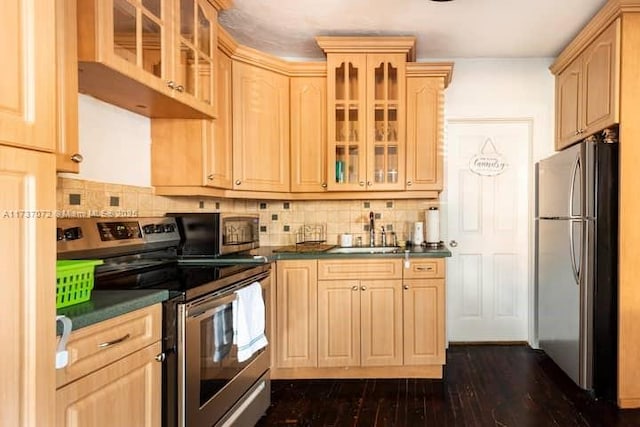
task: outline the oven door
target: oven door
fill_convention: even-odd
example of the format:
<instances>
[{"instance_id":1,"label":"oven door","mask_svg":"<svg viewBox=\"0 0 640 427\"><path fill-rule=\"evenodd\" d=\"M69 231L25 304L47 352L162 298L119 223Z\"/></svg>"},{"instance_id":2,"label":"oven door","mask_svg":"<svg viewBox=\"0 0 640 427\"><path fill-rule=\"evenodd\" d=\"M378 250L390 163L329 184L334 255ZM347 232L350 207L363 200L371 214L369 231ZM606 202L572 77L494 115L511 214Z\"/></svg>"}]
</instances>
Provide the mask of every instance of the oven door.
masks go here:
<instances>
[{"instance_id":1,"label":"oven door","mask_svg":"<svg viewBox=\"0 0 640 427\"><path fill-rule=\"evenodd\" d=\"M269 369L269 358L268 347L253 354L249 360L238 362L236 346L233 342L232 304L235 298L235 291L244 285L238 285L216 296L202 298L193 303L181 304L179 308L179 318L182 324L179 330L179 350L178 354L179 376L179 425L192 427L211 426L223 417L252 387ZM260 280L263 286L263 296L269 284L269 276ZM265 297L265 305L269 301Z\"/></svg>"}]
</instances>

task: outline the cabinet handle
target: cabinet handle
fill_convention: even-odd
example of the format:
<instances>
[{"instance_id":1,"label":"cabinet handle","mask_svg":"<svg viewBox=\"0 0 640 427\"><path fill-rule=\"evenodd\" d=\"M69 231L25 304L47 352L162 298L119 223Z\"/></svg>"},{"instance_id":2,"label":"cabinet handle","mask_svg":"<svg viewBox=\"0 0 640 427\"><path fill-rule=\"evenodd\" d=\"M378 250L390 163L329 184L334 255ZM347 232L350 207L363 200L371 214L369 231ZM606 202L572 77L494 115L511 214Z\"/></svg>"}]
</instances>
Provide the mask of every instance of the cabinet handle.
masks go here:
<instances>
[{"instance_id":1,"label":"cabinet handle","mask_svg":"<svg viewBox=\"0 0 640 427\"><path fill-rule=\"evenodd\" d=\"M184 86L182 85L177 85L175 89L179 92L184 92Z\"/></svg>"},{"instance_id":2,"label":"cabinet handle","mask_svg":"<svg viewBox=\"0 0 640 427\"><path fill-rule=\"evenodd\" d=\"M235 185L241 185L241 180L236 180L235 183Z\"/></svg>"},{"instance_id":3,"label":"cabinet handle","mask_svg":"<svg viewBox=\"0 0 640 427\"><path fill-rule=\"evenodd\" d=\"M209 174L207 177L207 179L211 181L212 180L214 179L214 175L213 174Z\"/></svg>"},{"instance_id":4,"label":"cabinet handle","mask_svg":"<svg viewBox=\"0 0 640 427\"><path fill-rule=\"evenodd\" d=\"M352 286L352 290L355 291L357 291L359 289L357 285L353 285L355 286Z\"/></svg>"},{"instance_id":5,"label":"cabinet handle","mask_svg":"<svg viewBox=\"0 0 640 427\"><path fill-rule=\"evenodd\" d=\"M166 359L166 354L163 352L155 356L155 360L161 363L165 361Z\"/></svg>"},{"instance_id":6,"label":"cabinet handle","mask_svg":"<svg viewBox=\"0 0 640 427\"><path fill-rule=\"evenodd\" d=\"M365 182L364 181L360 181L359 184L359 185L363 187L364 185L365 187Z\"/></svg>"},{"instance_id":7,"label":"cabinet handle","mask_svg":"<svg viewBox=\"0 0 640 427\"><path fill-rule=\"evenodd\" d=\"M419 271L431 271L434 269L431 267L416 267L416 270Z\"/></svg>"},{"instance_id":8,"label":"cabinet handle","mask_svg":"<svg viewBox=\"0 0 640 427\"><path fill-rule=\"evenodd\" d=\"M406 185L408 186L412 186L412 181L410 180L408 181L407 181Z\"/></svg>"},{"instance_id":9,"label":"cabinet handle","mask_svg":"<svg viewBox=\"0 0 640 427\"><path fill-rule=\"evenodd\" d=\"M76 163L80 163L84 160L82 155L78 153L75 153L70 157L71 161L72 161Z\"/></svg>"},{"instance_id":10,"label":"cabinet handle","mask_svg":"<svg viewBox=\"0 0 640 427\"><path fill-rule=\"evenodd\" d=\"M176 87L176 85L174 81L171 80L167 82L167 86L171 89L175 89Z\"/></svg>"},{"instance_id":11,"label":"cabinet handle","mask_svg":"<svg viewBox=\"0 0 640 427\"><path fill-rule=\"evenodd\" d=\"M326 189L328 185L327 184L326 182L323 182L321 185L322 188Z\"/></svg>"},{"instance_id":12,"label":"cabinet handle","mask_svg":"<svg viewBox=\"0 0 640 427\"><path fill-rule=\"evenodd\" d=\"M127 334L119 338L112 341L105 342L98 344L98 348L106 348L120 343L130 338L130 334Z\"/></svg>"},{"instance_id":13,"label":"cabinet handle","mask_svg":"<svg viewBox=\"0 0 640 427\"><path fill-rule=\"evenodd\" d=\"M406 290L409 290L409 285L405 285L402 287Z\"/></svg>"},{"instance_id":14,"label":"cabinet handle","mask_svg":"<svg viewBox=\"0 0 640 427\"><path fill-rule=\"evenodd\" d=\"M372 186L372 182L371 181L367 181L367 186Z\"/></svg>"},{"instance_id":15,"label":"cabinet handle","mask_svg":"<svg viewBox=\"0 0 640 427\"><path fill-rule=\"evenodd\" d=\"M366 286L362 286L361 289L362 291L366 291L367 289L367 287Z\"/></svg>"}]
</instances>

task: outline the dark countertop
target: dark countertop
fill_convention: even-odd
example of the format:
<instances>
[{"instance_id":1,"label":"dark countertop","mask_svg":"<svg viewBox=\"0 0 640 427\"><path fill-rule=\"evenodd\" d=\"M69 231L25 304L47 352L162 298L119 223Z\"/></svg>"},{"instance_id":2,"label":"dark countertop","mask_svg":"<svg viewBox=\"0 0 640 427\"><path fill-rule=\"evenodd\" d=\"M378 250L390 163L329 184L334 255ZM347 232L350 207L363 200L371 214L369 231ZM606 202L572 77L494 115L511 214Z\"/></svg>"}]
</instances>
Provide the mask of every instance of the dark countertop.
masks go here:
<instances>
[{"instance_id":1,"label":"dark countertop","mask_svg":"<svg viewBox=\"0 0 640 427\"><path fill-rule=\"evenodd\" d=\"M281 252L276 252L282 248L281 246L269 246L261 247L252 251L258 256L264 256L270 261L286 260L291 259L315 259L350 258L401 258L405 257L405 250L408 250L408 254L410 258L436 258L451 257L451 252L446 246L442 245L437 248L415 247L399 248L397 252L389 253L331 253L327 251Z\"/></svg>"},{"instance_id":2,"label":"dark countertop","mask_svg":"<svg viewBox=\"0 0 640 427\"><path fill-rule=\"evenodd\" d=\"M169 296L168 290L95 290L91 292L91 300L63 308L57 309L57 315L64 315L70 318L73 324L72 331L133 311L167 300ZM59 336L62 332L61 322L57 322L57 333Z\"/></svg>"}]
</instances>

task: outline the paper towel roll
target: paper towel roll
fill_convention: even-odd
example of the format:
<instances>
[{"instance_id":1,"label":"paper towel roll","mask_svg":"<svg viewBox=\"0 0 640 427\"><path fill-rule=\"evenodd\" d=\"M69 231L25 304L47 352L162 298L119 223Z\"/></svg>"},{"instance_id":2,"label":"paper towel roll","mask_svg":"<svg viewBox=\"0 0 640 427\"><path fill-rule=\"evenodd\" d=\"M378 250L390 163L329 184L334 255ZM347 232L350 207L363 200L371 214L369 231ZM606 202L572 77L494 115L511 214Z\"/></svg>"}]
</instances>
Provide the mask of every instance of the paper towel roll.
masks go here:
<instances>
[{"instance_id":1,"label":"paper towel roll","mask_svg":"<svg viewBox=\"0 0 640 427\"><path fill-rule=\"evenodd\" d=\"M435 207L431 207L425 212L427 226L426 237L426 243L440 243L440 237L439 210Z\"/></svg>"}]
</instances>

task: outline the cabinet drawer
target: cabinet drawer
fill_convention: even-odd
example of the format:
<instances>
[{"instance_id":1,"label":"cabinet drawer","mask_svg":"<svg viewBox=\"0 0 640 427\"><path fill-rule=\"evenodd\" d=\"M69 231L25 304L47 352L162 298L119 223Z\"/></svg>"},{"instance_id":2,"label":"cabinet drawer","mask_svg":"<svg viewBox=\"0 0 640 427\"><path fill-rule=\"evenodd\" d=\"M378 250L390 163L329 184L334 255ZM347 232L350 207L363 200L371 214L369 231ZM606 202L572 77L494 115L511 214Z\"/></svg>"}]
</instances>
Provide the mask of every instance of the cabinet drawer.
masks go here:
<instances>
[{"instance_id":1,"label":"cabinet drawer","mask_svg":"<svg viewBox=\"0 0 640 427\"><path fill-rule=\"evenodd\" d=\"M402 261L399 259L390 259L365 259L359 260L355 259L341 260L320 260L318 263L318 280L353 279L389 279L402 277Z\"/></svg>"},{"instance_id":2,"label":"cabinet drawer","mask_svg":"<svg viewBox=\"0 0 640 427\"><path fill-rule=\"evenodd\" d=\"M69 364L63 369L57 370L56 384L58 388L98 369L120 359L161 339L161 322L162 316L161 303L156 305L125 314L78 330L72 333L67 344L67 349L69 353Z\"/></svg>"},{"instance_id":3,"label":"cabinet drawer","mask_svg":"<svg viewBox=\"0 0 640 427\"><path fill-rule=\"evenodd\" d=\"M403 270L405 279L422 278L445 278L445 260L441 258L433 258L431 259L422 259L418 260L412 259L410 262L410 267Z\"/></svg>"}]
</instances>

